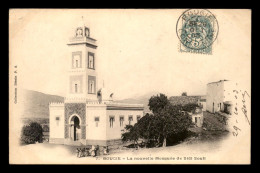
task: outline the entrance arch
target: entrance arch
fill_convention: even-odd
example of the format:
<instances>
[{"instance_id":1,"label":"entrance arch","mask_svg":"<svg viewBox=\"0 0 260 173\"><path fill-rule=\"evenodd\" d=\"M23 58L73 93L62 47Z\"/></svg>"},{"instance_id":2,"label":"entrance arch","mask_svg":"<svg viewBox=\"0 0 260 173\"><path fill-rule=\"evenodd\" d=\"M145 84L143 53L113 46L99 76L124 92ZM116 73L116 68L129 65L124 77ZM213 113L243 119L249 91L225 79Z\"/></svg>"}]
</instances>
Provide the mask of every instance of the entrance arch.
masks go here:
<instances>
[{"instance_id":1,"label":"entrance arch","mask_svg":"<svg viewBox=\"0 0 260 173\"><path fill-rule=\"evenodd\" d=\"M75 114L73 115L71 115L69 119L70 127L70 139L73 141L77 141L81 139L81 120L79 116Z\"/></svg>"}]
</instances>

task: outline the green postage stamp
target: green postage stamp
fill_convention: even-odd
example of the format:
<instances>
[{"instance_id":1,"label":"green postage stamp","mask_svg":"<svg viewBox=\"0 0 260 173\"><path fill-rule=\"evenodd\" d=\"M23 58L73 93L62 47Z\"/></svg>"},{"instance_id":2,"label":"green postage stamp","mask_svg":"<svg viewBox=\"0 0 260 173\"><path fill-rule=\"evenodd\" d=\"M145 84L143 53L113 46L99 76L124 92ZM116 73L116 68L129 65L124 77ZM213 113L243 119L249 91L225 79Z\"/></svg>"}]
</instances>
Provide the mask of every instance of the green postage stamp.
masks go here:
<instances>
[{"instance_id":1,"label":"green postage stamp","mask_svg":"<svg viewBox=\"0 0 260 173\"><path fill-rule=\"evenodd\" d=\"M218 31L219 29L217 20L215 16L209 11L205 9L199 10L201 9L189 9L191 10L186 10L179 18L177 22L176 31L181 44L179 48L180 52L188 52L195 53L208 54L212 54L212 45L216 39L218 35Z\"/></svg>"}]
</instances>

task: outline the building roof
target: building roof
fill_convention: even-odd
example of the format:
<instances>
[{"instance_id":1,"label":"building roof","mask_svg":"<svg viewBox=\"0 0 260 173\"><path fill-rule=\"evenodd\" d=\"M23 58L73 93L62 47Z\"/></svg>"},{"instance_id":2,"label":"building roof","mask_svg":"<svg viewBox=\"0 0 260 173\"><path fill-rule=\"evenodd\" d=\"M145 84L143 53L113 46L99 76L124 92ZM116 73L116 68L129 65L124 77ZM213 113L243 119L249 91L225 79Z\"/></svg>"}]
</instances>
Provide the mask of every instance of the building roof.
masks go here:
<instances>
[{"instance_id":1,"label":"building roof","mask_svg":"<svg viewBox=\"0 0 260 173\"><path fill-rule=\"evenodd\" d=\"M224 104L231 105L232 105L232 101L225 101Z\"/></svg>"},{"instance_id":2,"label":"building roof","mask_svg":"<svg viewBox=\"0 0 260 173\"><path fill-rule=\"evenodd\" d=\"M228 81L230 81L225 79L223 80L221 80L214 82L207 83L210 84L218 83Z\"/></svg>"},{"instance_id":3,"label":"building roof","mask_svg":"<svg viewBox=\"0 0 260 173\"><path fill-rule=\"evenodd\" d=\"M200 102L206 102L206 99L200 99Z\"/></svg>"},{"instance_id":4,"label":"building roof","mask_svg":"<svg viewBox=\"0 0 260 173\"><path fill-rule=\"evenodd\" d=\"M206 97L208 96L204 95L200 97L200 102L206 102Z\"/></svg>"},{"instance_id":5,"label":"building roof","mask_svg":"<svg viewBox=\"0 0 260 173\"><path fill-rule=\"evenodd\" d=\"M171 104L174 105L180 105L193 104L197 104L199 99L202 97L200 96L173 96L169 98Z\"/></svg>"}]
</instances>

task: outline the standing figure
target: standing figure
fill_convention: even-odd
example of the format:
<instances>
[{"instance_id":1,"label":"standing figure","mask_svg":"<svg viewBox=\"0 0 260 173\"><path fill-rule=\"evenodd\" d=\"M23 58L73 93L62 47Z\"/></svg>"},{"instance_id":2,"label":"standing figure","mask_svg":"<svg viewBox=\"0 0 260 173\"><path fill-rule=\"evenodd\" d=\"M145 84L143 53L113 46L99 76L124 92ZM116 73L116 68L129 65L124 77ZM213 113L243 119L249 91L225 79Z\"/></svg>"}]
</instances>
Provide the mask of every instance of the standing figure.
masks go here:
<instances>
[{"instance_id":1,"label":"standing figure","mask_svg":"<svg viewBox=\"0 0 260 173\"><path fill-rule=\"evenodd\" d=\"M95 151L95 147L96 146L92 145L91 150L91 156L95 157L96 155Z\"/></svg>"},{"instance_id":2,"label":"standing figure","mask_svg":"<svg viewBox=\"0 0 260 173\"><path fill-rule=\"evenodd\" d=\"M77 157L80 157L80 151L78 147L76 150L77 154Z\"/></svg>"},{"instance_id":3,"label":"standing figure","mask_svg":"<svg viewBox=\"0 0 260 173\"><path fill-rule=\"evenodd\" d=\"M79 148L79 157L83 156L82 155L82 150L83 149Z\"/></svg>"},{"instance_id":4,"label":"standing figure","mask_svg":"<svg viewBox=\"0 0 260 173\"><path fill-rule=\"evenodd\" d=\"M107 155L106 146L104 146L103 149L103 155Z\"/></svg>"},{"instance_id":5,"label":"standing figure","mask_svg":"<svg viewBox=\"0 0 260 173\"><path fill-rule=\"evenodd\" d=\"M81 157L85 157L85 148L83 148L81 153Z\"/></svg>"},{"instance_id":6,"label":"standing figure","mask_svg":"<svg viewBox=\"0 0 260 173\"><path fill-rule=\"evenodd\" d=\"M109 150L107 145L106 148L105 146L103 151L104 155L108 155L109 154Z\"/></svg>"},{"instance_id":7,"label":"standing figure","mask_svg":"<svg viewBox=\"0 0 260 173\"><path fill-rule=\"evenodd\" d=\"M90 151L89 150L91 149L85 148L86 154L84 155L89 156L90 156Z\"/></svg>"},{"instance_id":8,"label":"standing figure","mask_svg":"<svg viewBox=\"0 0 260 173\"><path fill-rule=\"evenodd\" d=\"M96 148L95 152L96 154L94 155L99 156L100 156L100 152L99 145L97 145Z\"/></svg>"}]
</instances>

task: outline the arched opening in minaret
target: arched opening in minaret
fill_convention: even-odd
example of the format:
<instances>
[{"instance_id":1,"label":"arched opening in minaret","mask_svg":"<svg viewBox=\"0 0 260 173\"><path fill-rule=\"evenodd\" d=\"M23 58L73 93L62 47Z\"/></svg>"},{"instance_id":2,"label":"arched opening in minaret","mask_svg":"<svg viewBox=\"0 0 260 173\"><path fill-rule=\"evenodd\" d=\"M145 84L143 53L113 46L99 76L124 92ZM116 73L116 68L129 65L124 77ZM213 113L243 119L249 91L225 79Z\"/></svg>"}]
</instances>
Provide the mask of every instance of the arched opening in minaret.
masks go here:
<instances>
[{"instance_id":1,"label":"arched opening in minaret","mask_svg":"<svg viewBox=\"0 0 260 173\"><path fill-rule=\"evenodd\" d=\"M77 141L80 140L81 136L81 133L80 120L75 114L71 119L70 122L70 126L71 124L70 129L70 137L73 141Z\"/></svg>"}]
</instances>

